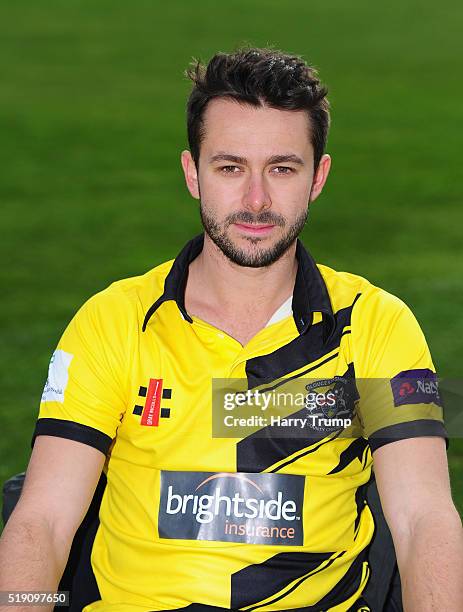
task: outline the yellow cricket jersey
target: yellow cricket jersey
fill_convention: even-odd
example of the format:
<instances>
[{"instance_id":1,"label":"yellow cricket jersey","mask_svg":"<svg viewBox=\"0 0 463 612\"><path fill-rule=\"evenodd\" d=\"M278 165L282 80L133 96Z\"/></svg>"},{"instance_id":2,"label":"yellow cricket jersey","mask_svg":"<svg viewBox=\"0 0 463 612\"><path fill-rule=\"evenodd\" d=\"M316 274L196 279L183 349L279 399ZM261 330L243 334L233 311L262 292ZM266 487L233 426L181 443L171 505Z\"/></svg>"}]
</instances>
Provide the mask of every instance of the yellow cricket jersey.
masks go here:
<instances>
[{"instance_id":1,"label":"yellow cricket jersey","mask_svg":"<svg viewBox=\"0 0 463 612\"><path fill-rule=\"evenodd\" d=\"M406 304L360 277L316 264L299 241L297 247L298 270L292 301L292 313L260 330L245 346L212 325L188 314L183 303L189 263L202 251L203 235L190 241L175 260L160 265L141 276L117 282L87 301L69 324L51 360L34 435L50 435L72 439L94 447L107 455L104 473L93 502L99 504L98 519L89 530L71 599L86 612L139 612L182 609L201 610L201 605L252 612L284 610L345 612L364 608L355 605L369 579L368 547L376 527L363 493L371 477L372 451L394 440L418 436L446 436L433 364L423 334ZM214 435L212 401L213 380L241 379L249 391L272 393L304 379L303 404L280 420L260 421L242 436ZM329 420L346 414L359 434L347 436ZM376 388L367 386L375 380L384 381ZM297 420L310 416L303 428ZM228 407L223 414L234 417Z\"/></svg>"}]
</instances>

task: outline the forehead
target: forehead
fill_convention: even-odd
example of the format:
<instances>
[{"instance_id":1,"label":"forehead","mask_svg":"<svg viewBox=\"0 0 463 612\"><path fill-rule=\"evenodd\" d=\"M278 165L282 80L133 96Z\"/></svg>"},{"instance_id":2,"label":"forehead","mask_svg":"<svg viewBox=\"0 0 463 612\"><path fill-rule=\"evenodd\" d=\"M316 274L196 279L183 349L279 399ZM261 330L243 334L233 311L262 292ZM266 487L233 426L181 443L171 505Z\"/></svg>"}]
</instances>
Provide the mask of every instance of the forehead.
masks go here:
<instances>
[{"instance_id":1,"label":"forehead","mask_svg":"<svg viewBox=\"0 0 463 612\"><path fill-rule=\"evenodd\" d=\"M208 105L203 118L203 139L201 147L211 154L216 148L232 152L253 154L265 150L267 154L279 153L282 149L302 155L310 153L311 149L309 119L306 111L292 111L276 109L266 106L256 107L229 99L213 99Z\"/></svg>"}]
</instances>

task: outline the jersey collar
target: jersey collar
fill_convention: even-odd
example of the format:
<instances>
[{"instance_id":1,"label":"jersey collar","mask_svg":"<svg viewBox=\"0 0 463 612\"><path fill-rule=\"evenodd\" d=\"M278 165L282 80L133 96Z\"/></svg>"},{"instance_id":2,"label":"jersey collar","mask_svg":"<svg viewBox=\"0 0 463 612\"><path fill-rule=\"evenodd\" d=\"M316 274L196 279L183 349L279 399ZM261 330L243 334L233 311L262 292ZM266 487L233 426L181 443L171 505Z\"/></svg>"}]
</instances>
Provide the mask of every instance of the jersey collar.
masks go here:
<instances>
[{"instance_id":1,"label":"jersey collar","mask_svg":"<svg viewBox=\"0 0 463 612\"><path fill-rule=\"evenodd\" d=\"M313 322L313 312L321 312L324 329L324 339L328 339L334 328L334 316L328 292L322 276L314 260L298 238L296 248L296 257L298 261L298 267L292 301L292 307L295 324L300 334L304 334ZM185 291L188 275L189 264L197 257L202 250L204 241L204 234L200 234L188 242L176 258L165 280L163 293L151 306L146 313L141 331L145 331L150 319L162 303L171 300L175 301L183 317L190 323L194 322L185 309Z\"/></svg>"}]
</instances>

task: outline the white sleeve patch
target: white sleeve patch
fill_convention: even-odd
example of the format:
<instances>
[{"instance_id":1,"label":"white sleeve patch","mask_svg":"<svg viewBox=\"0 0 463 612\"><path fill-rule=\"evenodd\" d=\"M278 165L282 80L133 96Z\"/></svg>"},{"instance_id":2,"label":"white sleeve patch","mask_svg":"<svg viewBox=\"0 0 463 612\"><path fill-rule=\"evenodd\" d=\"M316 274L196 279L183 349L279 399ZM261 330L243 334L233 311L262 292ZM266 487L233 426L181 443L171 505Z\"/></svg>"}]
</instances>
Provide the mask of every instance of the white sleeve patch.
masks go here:
<instances>
[{"instance_id":1,"label":"white sleeve patch","mask_svg":"<svg viewBox=\"0 0 463 612\"><path fill-rule=\"evenodd\" d=\"M53 354L50 361L48 372L48 376L42 395L41 402L64 402L64 394L68 381L68 369L73 357L73 355L57 348Z\"/></svg>"}]
</instances>

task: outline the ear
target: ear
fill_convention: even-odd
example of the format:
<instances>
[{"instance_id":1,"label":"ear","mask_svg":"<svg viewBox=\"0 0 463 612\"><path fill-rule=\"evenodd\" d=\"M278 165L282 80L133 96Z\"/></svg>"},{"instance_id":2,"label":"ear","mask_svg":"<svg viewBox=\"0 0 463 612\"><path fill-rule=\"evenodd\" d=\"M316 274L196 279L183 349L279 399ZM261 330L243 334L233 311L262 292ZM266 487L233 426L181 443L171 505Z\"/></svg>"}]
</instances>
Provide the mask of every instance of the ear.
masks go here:
<instances>
[{"instance_id":1,"label":"ear","mask_svg":"<svg viewBox=\"0 0 463 612\"><path fill-rule=\"evenodd\" d=\"M181 154L181 162L183 170L185 176L185 180L189 191L193 198L198 199L200 196L199 191L198 176L196 166L194 161L189 150L184 150Z\"/></svg>"},{"instance_id":2,"label":"ear","mask_svg":"<svg viewBox=\"0 0 463 612\"><path fill-rule=\"evenodd\" d=\"M328 154L324 154L321 159L319 163L318 167L314 175L312 185L310 197L310 202L314 201L320 194L327 180L331 165L331 158Z\"/></svg>"}]
</instances>

